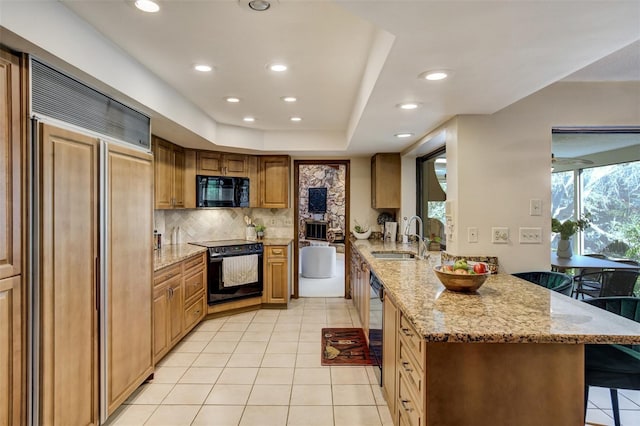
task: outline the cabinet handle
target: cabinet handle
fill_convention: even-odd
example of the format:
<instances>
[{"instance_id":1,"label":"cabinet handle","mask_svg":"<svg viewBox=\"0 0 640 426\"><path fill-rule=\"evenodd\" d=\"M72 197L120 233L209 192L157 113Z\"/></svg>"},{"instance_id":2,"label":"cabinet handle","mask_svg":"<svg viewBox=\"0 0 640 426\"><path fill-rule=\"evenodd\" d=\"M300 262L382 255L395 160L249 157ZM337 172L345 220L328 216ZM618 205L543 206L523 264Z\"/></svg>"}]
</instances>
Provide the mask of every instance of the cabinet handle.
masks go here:
<instances>
[{"instance_id":1,"label":"cabinet handle","mask_svg":"<svg viewBox=\"0 0 640 426\"><path fill-rule=\"evenodd\" d=\"M198 310L194 312L196 313L194 314L199 315L200 314L200 310Z\"/></svg>"},{"instance_id":2,"label":"cabinet handle","mask_svg":"<svg viewBox=\"0 0 640 426\"><path fill-rule=\"evenodd\" d=\"M402 362L403 369L407 372L413 372L413 369L412 369L407 366L411 365L407 362L406 361Z\"/></svg>"},{"instance_id":3,"label":"cabinet handle","mask_svg":"<svg viewBox=\"0 0 640 426\"><path fill-rule=\"evenodd\" d=\"M413 335L408 328L401 328L401 330L405 336L409 337L413 337Z\"/></svg>"},{"instance_id":4,"label":"cabinet handle","mask_svg":"<svg viewBox=\"0 0 640 426\"><path fill-rule=\"evenodd\" d=\"M401 404L404 410L408 412L412 412L413 410L413 408L409 406L406 405L410 404L410 401L408 400L403 400L405 399L401 400Z\"/></svg>"}]
</instances>

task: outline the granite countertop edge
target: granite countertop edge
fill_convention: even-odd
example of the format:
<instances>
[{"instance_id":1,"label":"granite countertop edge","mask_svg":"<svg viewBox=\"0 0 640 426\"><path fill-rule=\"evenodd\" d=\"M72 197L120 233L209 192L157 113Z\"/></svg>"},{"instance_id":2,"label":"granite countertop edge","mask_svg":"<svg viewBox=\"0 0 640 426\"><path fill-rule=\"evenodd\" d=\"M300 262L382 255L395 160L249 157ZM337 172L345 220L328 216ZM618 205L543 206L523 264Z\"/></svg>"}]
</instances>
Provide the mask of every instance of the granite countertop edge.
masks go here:
<instances>
[{"instance_id":1,"label":"granite countertop edge","mask_svg":"<svg viewBox=\"0 0 640 426\"><path fill-rule=\"evenodd\" d=\"M640 324L635 322L507 274L493 274L475 295L447 291L433 272L433 266L440 264L440 252L429 252L429 259L410 261L384 260L374 258L370 251L405 251L416 252L416 245L384 242L380 240L354 240L352 245L380 280L388 293L402 313L427 342L468 343L550 343L573 344L640 344Z\"/></svg>"}]
</instances>

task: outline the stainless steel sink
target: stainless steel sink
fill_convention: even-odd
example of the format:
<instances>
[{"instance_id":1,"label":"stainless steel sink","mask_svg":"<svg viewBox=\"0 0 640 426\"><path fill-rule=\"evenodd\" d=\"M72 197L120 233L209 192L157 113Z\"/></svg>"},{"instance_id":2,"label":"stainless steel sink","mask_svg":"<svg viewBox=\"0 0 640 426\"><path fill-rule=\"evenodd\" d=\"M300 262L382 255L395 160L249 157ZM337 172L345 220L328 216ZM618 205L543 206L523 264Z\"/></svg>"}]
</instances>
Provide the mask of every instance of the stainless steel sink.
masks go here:
<instances>
[{"instance_id":1,"label":"stainless steel sink","mask_svg":"<svg viewBox=\"0 0 640 426\"><path fill-rule=\"evenodd\" d=\"M415 254L410 252L390 251L372 251L371 253L374 257L378 259L391 260L412 260L416 258Z\"/></svg>"}]
</instances>

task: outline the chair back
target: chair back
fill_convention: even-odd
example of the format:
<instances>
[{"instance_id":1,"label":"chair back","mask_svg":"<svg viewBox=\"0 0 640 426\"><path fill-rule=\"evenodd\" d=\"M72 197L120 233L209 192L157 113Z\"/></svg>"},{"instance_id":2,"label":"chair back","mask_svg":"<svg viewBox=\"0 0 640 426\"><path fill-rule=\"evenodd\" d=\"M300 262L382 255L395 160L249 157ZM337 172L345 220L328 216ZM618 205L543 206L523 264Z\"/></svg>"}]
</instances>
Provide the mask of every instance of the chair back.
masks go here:
<instances>
[{"instance_id":1,"label":"chair back","mask_svg":"<svg viewBox=\"0 0 640 426\"><path fill-rule=\"evenodd\" d=\"M640 298L632 297L606 297L604 298L596 298L584 300L584 302L595 306L626 318L640 323Z\"/></svg>"},{"instance_id":2,"label":"chair back","mask_svg":"<svg viewBox=\"0 0 640 426\"><path fill-rule=\"evenodd\" d=\"M579 274L590 274L602 271L602 268L583 268L579 270ZM606 255L598 253L589 253L591 254L587 254L583 255L586 256L604 260L608 259ZM600 281L600 280L599 276L596 280L596 281Z\"/></svg>"},{"instance_id":3,"label":"chair back","mask_svg":"<svg viewBox=\"0 0 640 426\"><path fill-rule=\"evenodd\" d=\"M600 292L599 297L628 296L632 296L640 273L638 270L606 270L602 272L602 286Z\"/></svg>"},{"instance_id":4,"label":"chair back","mask_svg":"<svg viewBox=\"0 0 640 426\"><path fill-rule=\"evenodd\" d=\"M548 271L533 271L529 272L515 273L512 275L521 278L525 280L541 286L568 296L571 296L573 284L573 281L571 277L563 273Z\"/></svg>"}]
</instances>

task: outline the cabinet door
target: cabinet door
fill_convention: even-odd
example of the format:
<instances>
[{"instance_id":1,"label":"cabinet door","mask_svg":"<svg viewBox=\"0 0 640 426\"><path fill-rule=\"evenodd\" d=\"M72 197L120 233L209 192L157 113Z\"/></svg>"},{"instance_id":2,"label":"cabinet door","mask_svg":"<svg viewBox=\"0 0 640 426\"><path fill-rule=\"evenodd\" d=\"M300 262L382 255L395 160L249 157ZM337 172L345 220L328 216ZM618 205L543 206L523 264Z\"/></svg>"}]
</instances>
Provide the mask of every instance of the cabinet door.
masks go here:
<instances>
[{"instance_id":1,"label":"cabinet door","mask_svg":"<svg viewBox=\"0 0 640 426\"><path fill-rule=\"evenodd\" d=\"M371 196L372 208L400 208L401 172L401 163L400 154L394 153L375 154L371 160Z\"/></svg>"},{"instance_id":2,"label":"cabinet door","mask_svg":"<svg viewBox=\"0 0 640 426\"><path fill-rule=\"evenodd\" d=\"M248 155L236 154L232 154L228 153L224 155L224 174L228 176L245 177L249 177L248 159Z\"/></svg>"},{"instance_id":3,"label":"cabinet door","mask_svg":"<svg viewBox=\"0 0 640 426\"><path fill-rule=\"evenodd\" d=\"M107 387L108 414L112 413L152 372L152 284L153 252L150 241L153 223L153 204L152 200L153 174L152 157L148 154L113 144L108 147L107 186L107 225L108 273L106 315L107 335L102 338L106 343Z\"/></svg>"},{"instance_id":4,"label":"cabinet door","mask_svg":"<svg viewBox=\"0 0 640 426\"><path fill-rule=\"evenodd\" d=\"M0 425L15 425L22 424L21 417L21 398L22 392L21 365L23 352L21 348L21 293L20 288L21 276L17 276L0 280Z\"/></svg>"},{"instance_id":5,"label":"cabinet door","mask_svg":"<svg viewBox=\"0 0 640 426\"><path fill-rule=\"evenodd\" d=\"M178 341L182 334L183 328L183 318L184 306L181 277L180 278L169 283L168 287L170 291L169 302L169 332L170 344L172 345Z\"/></svg>"},{"instance_id":6,"label":"cabinet door","mask_svg":"<svg viewBox=\"0 0 640 426\"><path fill-rule=\"evenodd\" d=\"M21 134L20 129L22 114L20 114L20 74L18 58L0 50L0 130L0 183L0 279L20 274L21 252L21 206L20 187L21 165Z\"/></svg>"},{"instance_id":7,"label":"cabinet door","mask_svg":"<svg viewBox=\"0 0 640 426\"><path fill-rule=\"evenodd\" d=\"M159 138L155 137L153 139L154 167L155 209L169 209L173 207L173 152L171 144Z\"/></svg>"},{"instance_id":8,"label":"cabinet door","mask_svg":"<svg viewBox=\"0 0 640 426\"><path fill-rule=\"evenodd\" d=\"M383 392L391 413L391 417L395 419L396 405L396 366L397 362L396 349L397 345L396 343L398 328L397 309L390 297L384 297L383 306L383 361L382 372Z\"/></svg>"},{"instance_id":9,"label":"cabinet door","mask_svg":"<svg viewBox=\"0 0 640 426\"><path fill-rule=\"evenodd\" d=\"M157 363L160 359L169 349L169 335L168 331L169 321L169 291L167 285L156 286L154 290L153 303L153 330L154 340L153 347L154 363Z\"/></svg>"},{"instance_id":10,"label":"cabinet door","mask_svg":"<svg viewBox=\"0 0 640 426\"><path fill-rule=\"evenodd\" d=\"M185 208L185 152L181 147L174 146L173 153L173 201L173 208ZM195 186L195 180L191 183Z\"/></svg>"},{"instance_id":11,"label":"cabinet door","mask_svg":"<svg viewBox=\"0 0 640 426\"><path fill-rule=\"evenodd\" d=\"M260 206L264 208L289 208L289 156L260 156L259 161L260 189Z\"/></svg>"},{"instance_id":12,"label":"cabinet door","mask_svg":"<svg viewBox=\"0 0 640 426\"><path fill-rule=\"evenodd\" d=\"M41 124L42 168L41 208L42 240L41 295L40 327L41 335L40 399L41 403L40 423L54 425L89 425L98 423L97 290L98 222L97 218L99 141L87 136Z\"/></svg>"},{"instance_id":13,"label":"cabinet door","mask_svg":"<svg viewBox=\"0 0 640 426\"><path fill-rule=\"evenodd\" d=\"M288 281L289 277L288 270L288 250L287 246L270 246L265 248L265 265L263 299L266 303L288 303L289 295L289 290Z\"/></svg>"},{"instance_id":14,"label":"cabinet door","mask_svg":"<svg viewBox=\"0 0 640 426\"><path fill-rule=\"evenodd\" d=\"M197 157L197 168L198 174L207 175L223 175L223 157L222 153L216 152L198 152Z\"/></svg>"}]
</instances>

